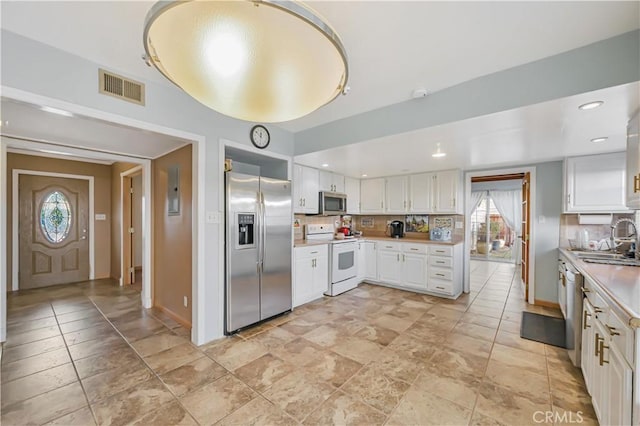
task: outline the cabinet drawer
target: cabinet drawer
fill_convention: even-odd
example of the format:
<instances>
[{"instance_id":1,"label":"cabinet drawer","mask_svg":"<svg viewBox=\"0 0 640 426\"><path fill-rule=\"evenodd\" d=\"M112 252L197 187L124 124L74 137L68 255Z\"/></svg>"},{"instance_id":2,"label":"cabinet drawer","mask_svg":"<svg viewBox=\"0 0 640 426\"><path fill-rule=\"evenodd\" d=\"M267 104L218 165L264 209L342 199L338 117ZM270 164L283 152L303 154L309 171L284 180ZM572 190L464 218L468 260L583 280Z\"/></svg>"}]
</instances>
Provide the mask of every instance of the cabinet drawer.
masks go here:
<instances>
[{"instance_id":1,"label":"cabinet drawer","mask_svg":"<svg viewBox=\"0 0 640 426\"><path fill-rule=\"evenodd\" d=\"M427 247L429 247L425 244L421 244L405 243L403 245L403 252L407 253L422 254L427 254Z\"/></svg>"},{"instance_id":2,"label":"cabinet drawer","mask_svg":"<svg viewBox=\"0 0 640 426\"><path fill-rule=\"evenodd\" d=\"M436 279L430 279L426 288L430 291L442 293L451 295L453 292L453 284L451 281L447 281Z\"/></svg>"},{"instance_id":3,"label":"cabinet drawer","mask_svg":"<svg viewBox=\"0 0 640 426\"><path fill-rule=\"evenodd\" d=\"M435 268L429 268L429 277L434 279L441 280L452 281L453 277L453 272L449 269L439 268L433 267Z\"/></svg>"},{"instance_id":4,"label":"cabinet drawer","mask_svg":"<svg viewBox=\"0 0 640 426\"><path fill-rule=\"evenodd\" d=\"M450 257L453 256L453 248L452 246L440 245L432 245L430 246L429 247L429 254L431 255L442 256L446 256Z\"/></svg>"},{"instance_id":5,"label":"cabinet drawer","mask_svg":"<svg viewBox=\"0 0 640 426\"><path fill-rule=\"evenodd\" d=\"M401 243L397 242L393 242L381 241L377 243L377 249L379 250L394 251L400 251L401 249Z\"/></svg>"},{"instance_id":6,"label":"cabinet drawer","mask_svg":"<svg viewBox=\"0 0 640 426\"><path fill-rule=\"evenodd\" d=\"M302 247L296 247L294 250L294 254L297 260L298 259L316 257L328 257L328 245L324 244L315 245Z\"/></svg>"},{"instance_id":7,"label":"cabinet drawer","mask_svg":"<svg viewBox=\"0 0 640 426\"><path fill-rule=\"evenodd\" d=\"M429 259L429 264L430 266L446 268L451 268L453 263L453 259L450 257L434 256L430 256Z\"/></svg>"},{"instance_id":8,"label":"cabinet drawer","mask_svg":"<svg viewBox=\"0 0 640 426\"><path fill-rule=\"evenodd\" d=\"M611 311L603 323L609 334L611 343L616 345L627 361L631 365L633 365L634 335L632 330L612 312Z\"/></svg>"}]
</instances>

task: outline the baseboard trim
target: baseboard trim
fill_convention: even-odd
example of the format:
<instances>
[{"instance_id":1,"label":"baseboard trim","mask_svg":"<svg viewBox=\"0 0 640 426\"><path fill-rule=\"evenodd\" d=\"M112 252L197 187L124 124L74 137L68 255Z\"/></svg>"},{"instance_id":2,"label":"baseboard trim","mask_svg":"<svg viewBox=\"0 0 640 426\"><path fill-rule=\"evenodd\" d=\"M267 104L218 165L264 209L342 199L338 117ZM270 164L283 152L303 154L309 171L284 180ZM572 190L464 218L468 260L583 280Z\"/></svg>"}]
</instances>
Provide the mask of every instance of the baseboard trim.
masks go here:
<instances>
[{"instance_id":1,"label":"baseboard trim","mask_svg":"<svg viewBox=\"0 0 640 426\"><path fill-rule=\"evenodd\" d=\"M536 305L551 308L560 309L560 305L557 303L544 300L536 299L534 301L534 305Z\"/></svg>"},{"instance_id":2,"label":"baseboard trim","mask_svg":"<svg viewBox=\"0 0 640 426\"><path fill-rule=\"evenodd\" d=\"M168 316L172 319L180 324L184 327L186 328L191 329L192 326L191 322L186 321L175 313L165 307L159 305L155 305L154 308L156 308Z\"/></svg>"}]
</instances>

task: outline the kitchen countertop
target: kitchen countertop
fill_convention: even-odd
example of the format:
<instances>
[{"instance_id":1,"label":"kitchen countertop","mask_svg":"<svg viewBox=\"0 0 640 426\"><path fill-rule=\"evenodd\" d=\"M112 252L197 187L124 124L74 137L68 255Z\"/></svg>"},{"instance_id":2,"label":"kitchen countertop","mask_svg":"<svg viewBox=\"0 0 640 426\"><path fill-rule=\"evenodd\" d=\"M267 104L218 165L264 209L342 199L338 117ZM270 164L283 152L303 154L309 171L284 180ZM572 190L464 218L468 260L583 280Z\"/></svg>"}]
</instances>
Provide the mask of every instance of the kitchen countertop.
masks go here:
<instances>
[{"instance_id":1,"label":"kitchen countertop","mask_svg":"<svg viewBox=\"0 0 640 426\"><path fill-rule=\"evenodd\" d=\"M381 237L371 237L364 236L360 237L356 237L352 239L347 239L358 241L362 240L369 241L380 241L416 243L430 244L441 245L452 245L461 244L463 241L434 241L422 239L406 237L401 238ZM294 242L294 247L302 247L323 244L327 244L332 241L312 241L300 239L296 239Z\"/></svg>"},{"instance_id":2,"label":"kitchen countertop","mask_svg":"<svg viewBox=\"0 0 640 426\"><path fill-rule=\"evenodd\" d=\"M623 315L631 327L640 328L640 267L611 265L588 263L582 261L570 250L561 248L560 252L571 261L574 266L586 277L596 284L602 292L612 300L617 306L618 313Z\"/></svg>"}]
</instances>

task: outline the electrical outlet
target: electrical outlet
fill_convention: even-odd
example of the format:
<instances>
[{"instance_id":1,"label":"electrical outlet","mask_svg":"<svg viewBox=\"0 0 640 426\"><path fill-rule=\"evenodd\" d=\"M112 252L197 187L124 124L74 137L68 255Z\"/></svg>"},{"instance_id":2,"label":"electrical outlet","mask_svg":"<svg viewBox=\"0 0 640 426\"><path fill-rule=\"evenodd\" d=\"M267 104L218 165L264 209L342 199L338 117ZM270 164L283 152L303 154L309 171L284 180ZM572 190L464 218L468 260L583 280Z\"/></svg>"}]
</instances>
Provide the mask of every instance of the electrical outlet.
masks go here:
<instances>
[{"instance_id":1,"label":"electrical outlet","mask_svg":"<svg viewBox=\"0 0 640 426\"><path fill-rule=\"evenodd\" d=\"M183 301L184 306L185 308L188 307L188 300L187 296L184 296Z\"/></svg>"}]
</instances>

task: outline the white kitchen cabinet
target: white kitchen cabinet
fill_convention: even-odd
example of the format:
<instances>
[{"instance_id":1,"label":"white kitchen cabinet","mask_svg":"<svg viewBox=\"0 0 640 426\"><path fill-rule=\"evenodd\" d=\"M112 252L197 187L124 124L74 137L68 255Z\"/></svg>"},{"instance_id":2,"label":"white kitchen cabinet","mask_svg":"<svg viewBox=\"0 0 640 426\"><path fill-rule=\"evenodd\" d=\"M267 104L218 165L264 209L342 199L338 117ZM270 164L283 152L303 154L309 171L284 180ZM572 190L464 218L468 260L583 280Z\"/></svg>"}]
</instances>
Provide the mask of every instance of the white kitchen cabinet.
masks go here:
<instances>
[{"instance_id":1,"label":"white kitchen cabinet","mask_svg":"<svg viewBox=\"0 0 640 426\"><path fill-rule=\"evenodd\" d=\"M434 204L432 211L436 213L452 213L463 214L462 205L461 174L461 170L449 170L435 173L433 178Z\"/></svg>"},{"instance_id":2,"label":"white kitchen cabinet","mask_svg":"<svg viewBox=\"0 0 640 426\"><path fill-rule=\"evenodd\" d=\"M420 253L413 253L403 249L402 258L402 262L403 276L402 285L412 289L427 290L427 255Z\"/></svg>"},{"instance_id":3,"label":"white kitchen cabinet","mask_svg":"<svg viewBox=\"0 0 640 426\"><path fill-rule=\"evenodd\" d=\"M397 176L393 177L385 178L386 184L385 192L386 196L385 211L390 214L404 214L407 210L408 176Z\"/></svg>"},{"instance_id":4,"label":"white kitchen cabinet","mask_svg":"<svg viewBox=\"0 0 640 426\"><path fill-rule=\"evenodd\" d=\"M378 267L378 280L385 283L399 285L402 283L402 266L400 248L400 243L385 243L383 242L378 245L378 253L377 257Z\"/></svg>"},{"instance_id":5,"label":"white kitchen cabinet","mask_svg":"<svg viewBox=\"0 0 640 426\"><path fill-rule=\"evenodd\" d=\"M410 175L409 180L408 211L411 213L419 213L423 214L432 212L432 205L434 173L421 173L423 174Z\"/></svg>"},{"instance_id":6,"label":"white kitchen cabinet","mask_svg":"<svg viewBox=\"0 0 640 426\"><path fill-rule=\"evenodd\" d=\"M321 297L328 290L329 282L328 249L328 245L324 244L309 246L294 248L294 269L293 292L293 306L296 307Z\"/></svg>"},{"instance_id":7,"label":"white kitchen cabinet","mask_svg":"<svg viewBox=\"0 0 640 426\"><path fill-rule=\"evenodd\" d=\"M568 213L629 212L626 203L626 156L624 152L567 158L565 161L564 212Z\"/></svg>"},{"instance_id":8,"label":"white kitchen cabinet","mask_svg":"<svg viewBox=\"0 0 640 426\"><path fill-rule=\"evenodd\" d=\"M639 135L640 129L640 111L629 121L627 132L626 170L626 206L631 209L640 210L640 139Z\"/></svg>"},{"instance_id":9,"label":"white kitchen cabinet","mask_svg":"<svg viewBox=\"0 0 640 426\"><path fill-rule=\"evenodd\" d=\"M378 178L376 179L367 179L361 180L360 191L360 214L381 213L385 213L385 207L384 203L385 197L385 178Z\"/></svg>"},{"instance_id":10,"label":"white kitchen cabinet","mask_svg":"<svg viewBox=\"0 0 640 426\"><path fill-rule=\"evenodd\" d=\"M633 369L629 363L633 361L635 337L632 329L624 322L619 319L591 281L587 278L584 283L586 297L583 302L581 366L586 385L592 399L592 404L600 424L615 425L627 425L632 424L633 409Z\"/></svg>"},{"instance_id":11,"label":"white kitchen cabinet","mask_svg":"<svg viewBox=\"0 0 640 426\"><path fill-rule=\"evenodd\" d=\"M363 282L365 278L365 274L367 265L367 261L365 251L366 241L358 241L357 264L357 279L359 283Z\"/></svg>"},{"instance_id":12,"label":"white kitchen cabinet","mask_svg":"<svg viewBox=\"0 0 640 426\"><path fill-rule=\"evenodd\" d=\"M294 167L293 194L293 201L294 213L309 214L318 214L319 202L319 170L295 164Z\"/></svg>"},{"instance_id":13,"label":"white kitchen cabinet","mask_svg":"<svg viewBox=\"0 0 640 426\"><path fill-rule=\"evenodd\" d=\"M345 193L347 197L347 214L360 214L360 180L353 178L345 177Z\"/></svg>"},{"instance_id":14,"label":"white kitchen cabinet","mask_svg":"<svg viewBox=\"0 0 640 426\"><path fill-rule=\"evenodd\" d=\"M364 241L364 250L365 264L364 279L367 280L378 281L377 255L377 243L372 241Z\"/></svg>"},{"instance_id":15,"label":"white kitchen cabinet","mask_svg":"<svg viewBox=\"0 0 640 426\"><path fill-rule=\"evenodd\" d=\"M326 171L319 171L319 191L325 191L341 193L345 193L345 176Z\"/></svg>"},{"instance_id":16,"label":"white kitchen cabinet","mask_svg":"<svg viewBox=\"0 0 640 426\"><path fill-rule=\"evenodd\" d=\"M607 411L607 420L603 419L602 424L615 425L630 425L632 420L632 383L633 371L627 363L616 345L610 343L607 347L603 346L603 362L608 362L608 381L605 394L606 401L604 401Z\"/></svg>"},{"instance_id":17,"label":"white kitchen cabinet","mask_svg":"<svg viewBox=\"0 0 640 426\"><path fill-rule=\"evenodd\" d=\"M582 330L581 365L586 386L591 395L592 387L591 380L593 368L593 357L595 352L594 337L595 334L593 324L594 319L595 319L593 307L587 298L583 299Z\"/></svg>"},{"instance_id":18,"label":"white kitchen cabinet","mask_svg":"<svg viewBox=\"0 0 640 426\"><path fill-rule=\"evenodd\" d=\"M437 293L451 297L456 297L462 293L462 263L463 259L462 244L452 245L439 245L433 244L429 246L429 257L427 289L432 292Z\"/></svg>"},{"instance_id":19,"label":"white kitchen cabinet","mask_svg":"<svg viewBox=\"0 0 640 426\"><path fill-rule=\"evenodd\" d=\"M599 360L601 345L605 338L606 334L604 327L597 319L593 321L594 333L594 343L595 351L592 357L592 376L591 378L592 390L591 394L592 398L592 405L601 424L607 424L603 422L607 415L606 404L606 394L607 390L605 389L608 373L608 364L600 365Z\"/></svg>"}]
</instances>

